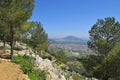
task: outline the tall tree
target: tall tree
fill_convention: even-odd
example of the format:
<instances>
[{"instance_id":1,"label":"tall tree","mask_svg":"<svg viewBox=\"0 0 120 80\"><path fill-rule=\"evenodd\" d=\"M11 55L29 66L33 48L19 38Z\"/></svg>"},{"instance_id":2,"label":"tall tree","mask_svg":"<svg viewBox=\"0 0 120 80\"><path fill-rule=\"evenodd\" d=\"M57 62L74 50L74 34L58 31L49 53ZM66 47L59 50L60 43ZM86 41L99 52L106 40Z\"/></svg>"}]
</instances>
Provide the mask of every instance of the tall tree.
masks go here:
<instances>
[{"instance_id":1,"label":"tall tree","mask_svg":"<svg viewBox=\"0 0 120 80\"><path fill-rule=\"evenodd\" d=\"M8 28L10 29L9 31L10 35L10 39L11 53L10 58L14 57L13 56L14 51L13 53L14 44L14 36L16 32L17 28L19 28L21 25L22 24L29 19L32 13L32 12L34 5L34 0L0 0L0 22L6 23Z\"/></svg>"},{"instance_id":2,"label":"tall tree","mask_svg":"<svg viewBox=\"0 0 120 80\"><path fill-rule=\"evenodd\" d=\"M92 67L93 72L93 76L97 78L102 78L102 80L107 80L113 76L111 75L109 75L109 71L108 71L109 69L107 67L107 63L104 65L102 65L105 59L109 54L110 51L114 48L116 43L120 41L120 26L119 22L115 21L115 19L116 18L112 17L113 18L109 17L104 19L99 19L93 26L89 32L90 34L90 40L88 42L88 47L91 49L97 54L96 57L98 57L100 61L99 62L95 62L98 60L92 60L92 61L97 63L97 64L92 66L93 68ZM104 67L105 69L102 68Z\"/></svg>"},{"instance_id":3,"label":"tall tree","mask_svg":"<svg viewBox=\"0 0 120 80\"><path fill-rule=\"evenodd\" d=\"M18 34L15 34L15 41L17 41L25 43L27 42L27 38L28 38L30 33L29 32L30 30L34 25L36 23L32 22L25 22L20 26L22 27L17 28L16 33ZM29 41L28 40L28 42L29 42Z\"/></svg>"},{"instance_id":4,"label":"tall tree","mask_svg":"<svg viewBox=\"0 0 120 80\"><path fill-rule=\"evenodd\" d=\"M107 17L109 18L105 18L105 20L101 19L99 19L96 23L96 25L95 23L89 32L90 34L90 41L88 41L88 47L98 54L103 55L101 56L106 56L110 50L114 47L115 44L113 44L120 41L120 26L119 22L117 22L116 23L115 18L111 17L113 18Z\"/></svg>"},{"instance_id":5,"label":"tall tree","mask_svg":"<svg viewBox=\"0 0 120 80\"><path fill-rule=\"evenodd\" d=\"M106 64L108 65L106 67L108 69L109 73L108 71L110 77L111 75L111 78L118 78L120 79L120 42L118 42L118 44L117 42L115 46L109 53L109 54L105 59L103 63L103 65L105 68L104 64L105 65ZM104 68L102 68L104 69L106 69ZM115 79L117 80L119 79Z\"/></svg>"},{"instance_id":6,"label":"tall tree","mask_svg":"<svg viewBox=\"0 0 120 80\"><path fill-rule=\"evenodd\" d=\"M8 35L7 31L8 33L8 28L7 30L6 26L2 25L0 27L0 39L3 43L3 47L5 48L5 44L8 38L9 33ZM4 26L4 27L3 28L3 26Z\"/></svg>"},{"instance_id":7,"label":"tall tree","mask_svg":"<svg viewBox=\"0 0 120 80\"><path fill-rule=\"evenodd\" d=\"M32 29L29 30L29 36L28 34L29 38L29 42L30 40L29 44L33 49L37 51L37 55L38 54L42 51L40 50L47 51L48 49L48 36L46 32L44 30L41 24L42 23L36 22L35 22L34 26L30 28Z\"/></svg>"}]
</instances>

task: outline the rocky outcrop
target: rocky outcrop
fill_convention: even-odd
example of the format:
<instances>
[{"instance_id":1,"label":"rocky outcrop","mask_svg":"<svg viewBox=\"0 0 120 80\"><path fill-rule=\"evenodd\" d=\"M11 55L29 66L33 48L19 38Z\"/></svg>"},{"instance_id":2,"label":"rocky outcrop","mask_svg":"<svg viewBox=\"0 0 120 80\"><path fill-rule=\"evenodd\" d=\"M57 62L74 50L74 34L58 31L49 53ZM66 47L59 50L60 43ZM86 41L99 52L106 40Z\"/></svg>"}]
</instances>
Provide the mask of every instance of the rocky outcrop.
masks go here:
<instances>
[{"instance_id":1,"label":"rocky outcrop","mask_svg":"<svg viewBox=\"0 0 120 80\"><path fill-rule=\"evenodd\" d=\"M32 53L32 56L34 59L35 68L38 69L45 71L47 73L46 76L46 80L66 80L65 75L64 77L64 72L61 70L59 66L56 65L58 64L52 63L55 61L51 61L48 59L42 59L39 55L35 55L35 53L30 49L32 48L27 47L25 44L21 43L16 43L15 47L22 49L20 50L14 50L14 53L17 53L13 55L15 56L19 54L20 55L24 55L31 56ZM10 50L6 50L6 53L10 54ZM3 45L2 43L1 45ZM8 46L9 48L9 45Z\"/></svg>"},{"instance_id":2,"label":"rocky outcrop","mask_svg":"<svg viewBox=\"0 0 120 80\"><path fill-rule=\"evenodd\" d=\"M46 80L66 80L64 75L63 74L62 70L57 66L55 64L54 67L51 61L47 59L43 59L40 57L38 56L40 55L37 55L34 57L35 59L34 58L35 66L37 69L44 70L47 72Z\"/></svg>"}]
</instances>

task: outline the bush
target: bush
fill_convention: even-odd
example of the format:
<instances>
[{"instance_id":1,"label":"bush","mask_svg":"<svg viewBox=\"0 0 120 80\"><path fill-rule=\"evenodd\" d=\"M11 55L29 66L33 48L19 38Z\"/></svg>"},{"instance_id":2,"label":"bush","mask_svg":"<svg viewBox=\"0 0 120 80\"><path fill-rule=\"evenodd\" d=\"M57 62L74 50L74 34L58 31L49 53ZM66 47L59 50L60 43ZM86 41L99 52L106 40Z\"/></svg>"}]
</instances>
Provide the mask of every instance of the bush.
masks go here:
<instances>
[{"instance_id":1,"label":"bush","mask_svg":"<svg viewBox=\"0 0 120 80\"><path fill-rule=\"evenodd\" d=\"M46 59L53 60L53 56L46 52L42 50L38 55L44 59Z\"/></svg>"},{"instance_id":2,"label":"bush","mask_svg":"<svg viewBox=\"0 0 120 80\"><path fill-rule=\"evenodd\" d=\"M30 74L29 72L29 76L31 80L45 80L45 76L46 78L45 74L47 74L43 71L37 70L33 70Z\"/></svg>"},{"instance_id":3,"label":"bush","mask_svg":"<svg viewBox=\"0 0 120 80\"><path fill-rule=\"evenodd\" d=\"M52 60L52 56L50 55L44 55L40 56L44 59L47 59Z\"/></svg>"},{"instance_id":4,"label":"bush","mask_svg":"<svg viewBox=\"0 0 120 80\"><path fill-rule=\"evenodd\" d=\"M20 51L24 49L21 47L17 47L19 46L15 47L14 46L14 50Z\"/></svg>"},{"instance_id":5,"label":"bush","mask_svg":"<svg viewBox=\"0 0 120 80\"><path fill-rule=\"evenodd\" d=\"M16 63L21 65L21 68L25 74L27 74L31 80L45 80L45 72L44 71L36 70L34 69L34 65L32 61L33 59L34 58L27 56L23 56L20 55L13 57L12 62Z\"/></svg>"},{"instance_id":6,"label":"bush","mask_svg":"<svg viewBox=\"0 0 120 80\"><path fill-rule=\"evenodd\" d=\"M85 80L83 77L77 74L73 74L72 76L73 80Z\"/></svg>"}]
</instances>

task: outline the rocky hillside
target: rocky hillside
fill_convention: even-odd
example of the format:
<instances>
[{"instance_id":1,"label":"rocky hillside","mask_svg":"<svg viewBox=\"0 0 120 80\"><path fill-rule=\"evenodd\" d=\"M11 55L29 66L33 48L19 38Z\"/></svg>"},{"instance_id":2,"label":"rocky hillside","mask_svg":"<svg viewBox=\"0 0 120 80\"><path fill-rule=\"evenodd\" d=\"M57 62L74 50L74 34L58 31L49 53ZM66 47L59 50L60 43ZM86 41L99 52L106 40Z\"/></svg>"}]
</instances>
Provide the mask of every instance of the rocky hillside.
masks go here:
<instances>
[{"instance_id":1,"label":"rocky hillside","mask_svg":"<svg viewBox=\"0 0 120 80\"><path fill-rule=\"evenodd\" d=\"M19 55L23 55L32 56L34 58L34 62L35 66L33 66L37 69L38 69L42 70L46 72L46 80L66 80L65 75L65 73L61 70L59 66L56 65L58 64L55 64L53 60L51 61L48 59L42 59L39 55L35 55L35 53L31 50L32 49L28 47L24 44L17 43L15 47L16 47L16 50L13 51L15 52L14 56L17 56L19 53ZM7 46L6 49L7 47L6 53L9 54L10 53L9 46L10 45L5 45ZM1 44L2 46L2 43Z\"/></svg>"},{"instance_id":2,"label":"rocky hillside","mask_svg":"<svg viewBox=\"0 0 120 80\"><path fill-rule=\"evenodd\" d=\"M35 66L37 69L44 70L47 72L46 80L66 80L64 74L60 68L56 65L51 62L51 61L47 59L43 59L37 55L34 57L35 59L34 63L35 61Z\"/></svg>"}]
</instances>

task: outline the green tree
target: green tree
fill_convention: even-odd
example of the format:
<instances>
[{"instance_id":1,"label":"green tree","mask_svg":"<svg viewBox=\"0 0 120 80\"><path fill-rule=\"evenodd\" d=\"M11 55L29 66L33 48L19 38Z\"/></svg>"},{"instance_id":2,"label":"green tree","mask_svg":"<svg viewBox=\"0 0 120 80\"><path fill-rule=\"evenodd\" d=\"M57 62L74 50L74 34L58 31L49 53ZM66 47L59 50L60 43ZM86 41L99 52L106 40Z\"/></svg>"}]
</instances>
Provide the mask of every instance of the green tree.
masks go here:
<instances>
[{"instance_id":1,"label":"green tree","mask_svg":"<svg viewBox=\"0 0 120 80\"><path fill-rule=\"evenodd\" d=\"M118 43L120 42L116 43L115 47L110 51L108 56L107 56L102 64L103 67L102 68L104 71L107 67L108 75L109 76L112 78L118 78L119 77L120 79L120 43Z\"/></svg>"},{"instance_id":2,"label":"green tree","mask_svg":"<svg viewBox=\"0 0 120 80\"><path fill-rule=\"evenodd\" d=\"M35 50L37 54L41 53L41 50L46 51L48 50L48 36L46 32L44 30L41 24L42 23L35 22L34 26L30 28L32 29L29 30L29 36L28 34L29 38L28 37L29 41L29 45Z\"/></svg>"},{"instance_id":3,"label":"green tree","mask_svg":"<svg viewBox=\"0 0 120 80\"><path fill-rule=\"evenodd\" d=\"M92 67L92 69L91 69L93 73L91 74L95 77L103 80L107 80L112 77L112 75L115 73L113 72L110 76L109 74L110 72L107 66L108 66L108 63L105 63L105 59L109 54L110 51L114 48L116 43L120 41L120 26L119 22L115 21L115 19L116 18L112 17L113 18L109 17L104 19L99 19L93 26L89 32L90 34L90 40L88 42L88 47L96 53L96 55L95 56L100 58L99 60L101 61L94 60L96 59L92 60L92 63L96 62L96 64L90 67ZM114 69L112 70L114 71Z\"/></svg>"},{"instance_id":4,"label":"green tree","mask_svg":"<svg viewBox=\"0 0 120 80\"><path fill-rule=\"evenodd\" d=\"M0 29L0 40L4 43L3 46L5 49L5 44L8 39L8 35L10 35L6 32L8 32L8 30L4 25L4 28L1 24Z\"/></svg>"},{"instance_id":5,"label":"green tree","mask_svg":"<svg viewBox=\"0 0 120 80\"><path fill-rule=\"evenodd\" d=\"M34 5L34 0L0 0L0 22L1 22L7 25L8 29L9 29L10 37L10 41L11 51L10 58L14 57L13 56L14 51L13 53L14 46L14 36L16 33L17 27L18 29L21 25L22 24L29 19L32 13L32 12Z\"/></svg>"},{"instance_id":6,"label":"green tree","mask_svg":"<svg viewBox=\"0 0 120 80\"><path fill-rule=\"evenodd\" d=\"M88 47L94 51L94 52L103 56L106 56L110 50L114 47L114 43L118 42L119 40L120 42L120 26L119 22L117 22L116 23L115 18L109 18L111 17L105 18L105 20L101 19L99 19L96 23L96 25L95 23L89 32L90 34L90 41L88 41Z\"/></svg>"},{"instance_id":7,"label":"green tree","mask_svg":"<svg viewBox=\"0 0 120 80\"><path fill-rule=\"evenodd\" d=\"M79 59L83 64L83 65L87 71L83 72L82 74L86 76L87 77L93 77L94 73L93 75L94 69L94 67L99 64L101 63L101 61L102 57L100 56L92 55L88 55Z\"/></svg>"},{"instance_id":8,"label":"green tree","mask_svg":"<svg viewBox=\"0 0 120 80\"><path fill-rule=\"evenodd\" d=\"M31 27L33 27L35 23L33 22L25 22L21 25L20 29L19 27L17 31L16 29L16 33L18 34L15 34L15 41L24 42L22 43L27 43L28 41L26 40L30 37L27 35L31 34L29 32Z\"/></svg>"},{"instance_id":9,"label":"green tree","mask_svg":"<svg viewBox=\"0 0 120 80\"><path fill-rule=\"evenodd\" d=\"M66 63L67 61L67 56L64 50L61 50L59 51L55 54L54 55L57 59L58 62L61 62Z\"/></svg>"}]
</instances>

